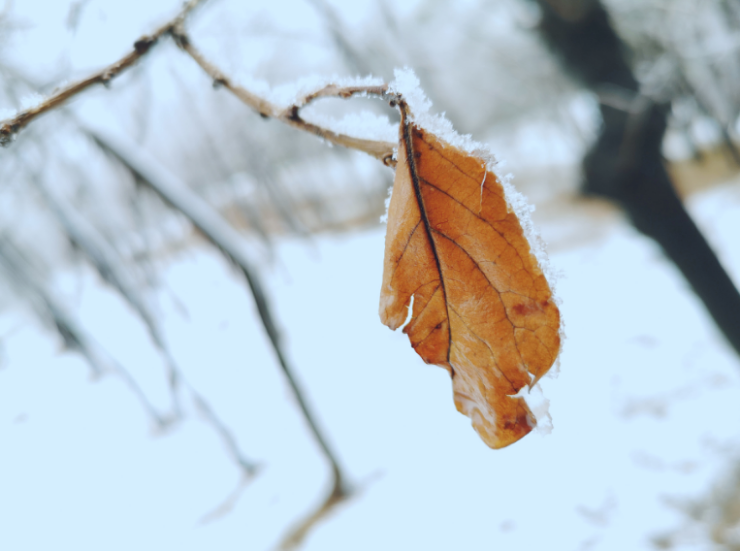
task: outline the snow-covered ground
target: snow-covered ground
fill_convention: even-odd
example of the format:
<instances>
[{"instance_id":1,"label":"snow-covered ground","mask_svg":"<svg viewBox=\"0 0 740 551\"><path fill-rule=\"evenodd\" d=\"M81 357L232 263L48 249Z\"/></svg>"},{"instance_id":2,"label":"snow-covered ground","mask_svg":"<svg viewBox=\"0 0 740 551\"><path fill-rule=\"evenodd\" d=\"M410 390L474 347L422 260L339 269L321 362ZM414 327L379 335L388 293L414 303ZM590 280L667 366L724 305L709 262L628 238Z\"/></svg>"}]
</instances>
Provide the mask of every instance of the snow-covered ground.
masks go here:
<instances>
[{"instance_id":1,"label":"snow-covered ground","mask_svg":"<svg viewBox=\"0 0 740 551\"><path fill-rule=\"evenodd\" d=\"M444 370L422 364L402 333L392 333L378 322L377 304L382 265L383 228L351 235L318 237L310 243L288 240L278 243L278 262L266 278L288 349L310 401L358 492L308 537L305 550L654 549L653 539L684 529L675 542L682 549L711 549L708 524L691 525L681 503L705 498L740 455L740 365L682 279L656 248L617 217L610 217L586 243L551 251L551 263L564 274L557 286L567 333L559 376L542 380L555 428L550 435L534 433L503 451L488 450L452 403L449 378ZM0 550L270 549L284 529L319 501L329 474L297 411L260 328L240 277L211 249L197 248L178 257L165 274L161 311L169 344L189 383L199 390L232 431L245 455L263 467L226 512L211 516L239 487L241 476L215 431L184 398L185 422L156 434L140 403L119 376L105 376L93 383L86 363L16 309L0 317L4 361L0 370ZM171 405L162 363L132 313L91 274L66 294L75 298L80 318L96 337L137 379L153 404L164 412ZM690 206L737 282L740 271L740 191L736 182L693 197ZM544 237L558 228L544 225Z\"/></svg>"}]
</instances>

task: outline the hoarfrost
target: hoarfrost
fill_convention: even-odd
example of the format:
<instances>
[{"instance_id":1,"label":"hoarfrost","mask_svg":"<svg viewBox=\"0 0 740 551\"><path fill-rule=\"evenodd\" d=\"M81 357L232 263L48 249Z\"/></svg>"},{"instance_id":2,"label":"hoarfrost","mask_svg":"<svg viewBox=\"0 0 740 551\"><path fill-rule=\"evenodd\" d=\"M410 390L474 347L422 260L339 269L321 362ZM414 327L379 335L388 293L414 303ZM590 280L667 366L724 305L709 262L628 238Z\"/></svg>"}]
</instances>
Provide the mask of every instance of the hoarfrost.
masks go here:
<instances>
[{"instance_id":1,"label":"hoarfrost","mask_svg":"<svg viewBox=\"0 0 740 551\"><path fill-rule=\"evenodd\" d=\"M551 289L553 302L560 308L561 302L556 292L556 284L561 274L551 266L546 249L546 245L534 226L530 214L535 211L535 206L530 204L524 195L515 189L512 183L513 176L510 172L501 176L496 167L489 164L488 169L493 172L501 182L509 209L516 214L522 227L523 232L529 243L532 251ZM561 316L559 329L560 345L560 351L552 367L548 372L548 377L555 378L559 373L560 359L563 343L565 339L564 324Z\"/></svg>"},{"instance_id":2,"label":"hoarfrost","mask_svg":"<svg viewBox=\"0 0 740 551\"><path fill-rule=\"evenodd\" d=\"M374 76L354 77L340 77L335 75L330 77L314 75L304 77L294 81L273 87L265 81L245 75L240 77L240 84L252 92L266 99L281 109L285 109L302 102L304 97L329 85L334 85L338 87L361 86L379 86L383 84L383 80Z\"/></svg>"},{"instance_id":3,"label":"hoarfrost","mask_svg":"<svg viewBox=\"0 0 740 551\"><path fill-rule=\"evenodd\" d=\"M453 146L466 152L479 157L485 161L489 170L498 162L488 146L482 143L474 141L470 135L460 135L455 131L451 122L446 118L444 113L440 114L431 114L432 103L420 87L420 83L414 72L409 68L394 70L394 79L389 85L389 92L400 94L409 106L411 113L410 119L423 128L431 132L444 141Z\"/></svg>"},{"instance_id":4,"label":"hoarfrost","mask_svg":"<svg viewBox=\"0 0 740 551\"><path fill-rule=\"evenodd\" d=\"M549 413L549 400L545 397L539 383L530 388L525 385L517 395L525 401L535 417L537 423L535 430L539 433L545 435L550 434L553 429L552 417Z\"/></svg>"},{"instance_id":5,"label":"hoarfrost","mask_svg":"<svg viewBox=\"0 0 740 551\"><path fill-rule=\"evenodd\" d=\"M388 218L388 212L390 204L392 194L393 190L393 184L388 189L387 196L384 203L385 205L385 212L380 218L380 223L387 224ZM394 149L394 158L396 152Z\"/></svg>"},{"instance_id":6,"label":"hoarfrost","mask_svg":"<svg viewBox=\"0 0 740 551\"><path fill-rule=\"evenodd\" d=\"M44 101L44 97L37 93L33 92L22 97L19 102L19 109L12 109L5 107L0 108L0 121L9 120L15 118L18 114L22 112L38 106Z\"/></svg>"}]
</instances>

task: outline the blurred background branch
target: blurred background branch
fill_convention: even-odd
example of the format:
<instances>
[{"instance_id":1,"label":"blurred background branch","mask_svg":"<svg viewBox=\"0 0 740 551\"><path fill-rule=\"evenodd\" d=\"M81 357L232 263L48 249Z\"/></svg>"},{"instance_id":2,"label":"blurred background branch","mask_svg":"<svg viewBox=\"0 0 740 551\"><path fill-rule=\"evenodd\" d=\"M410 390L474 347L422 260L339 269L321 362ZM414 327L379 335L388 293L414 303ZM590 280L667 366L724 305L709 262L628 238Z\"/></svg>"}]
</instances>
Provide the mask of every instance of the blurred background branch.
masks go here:
<instances>
[{"instance_id":1,"label":"blurred background branch","mask_svg":"<svg viewBox=\"0 0 740 551\"><path fill-rule=\"evenodd\" d=\"M684 207L664 163L662 150L670 104L661 98L650 97L644 94L627 61L626 54L627 48L615 31L605 8L598 0L540 0L543 16L539 25L540 33L564 64L565 69L596 93L618 91L624 98L624 106L616 106L614 101L600 101L601 131L583 161L584 183L581 192L615 201L624 209L637 229L658 242L668 256L681 271L735 351L740 355L740 293ZM722 135L735 161L738 153L724 131Z\"/></svg>"},{"instance_id":2,"label":"blurred background branch","mask_svg":"<svg viewBox=\"0 0 740 551\"><path fill-rule=\"evenodd\" d=\"M52 95L34 107L24 110L11 119L2 121L0 125L0 146L5 146L14 139L15 135L38 116L59 107L78 94L97 84L109 85L110 81L132 66L153 47L163 35L170 33L175 26L181 26L193 10L201 4L203 0L188 0L176 17L150 34L142 37L135 42L132 51L122 58L107 67L84 79L55 91Z\"/></svg>"}]
</instances>

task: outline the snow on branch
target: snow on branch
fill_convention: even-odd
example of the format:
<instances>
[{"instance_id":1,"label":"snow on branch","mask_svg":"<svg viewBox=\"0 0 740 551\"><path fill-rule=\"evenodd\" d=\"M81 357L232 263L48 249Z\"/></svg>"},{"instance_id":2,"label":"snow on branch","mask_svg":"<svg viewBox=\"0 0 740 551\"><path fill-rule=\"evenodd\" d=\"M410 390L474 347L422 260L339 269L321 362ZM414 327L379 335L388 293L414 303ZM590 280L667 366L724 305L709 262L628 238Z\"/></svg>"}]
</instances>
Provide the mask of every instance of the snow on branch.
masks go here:
<instances>
[{"instance_id":1,"label":"snow on branch","mask_svg":"<svg viewBox=\"0 0 740 551\"><path fill-rule=\"evenodd\" d=\"M193 44L184 29L184 24L180 23L172 28L171 33L179 47L185 52L213 79L214 85L225 87L243 102L265 118L273 118L300 130L308 132L331 143L364 152L389 165L393 165L393 151L395 144L383 141L364 139L336 132L309 122L300 117L300 109L316 99L329 97L348 98L355 95L387 97L387 85L375 83L367 85L346 85L328 84L319 90L295 99L294 103L285 109L280 106L247 90L228 77L212 62L207 59Z\"/></svg>"},{"instance_id":2,"label":"snow on branch","mask_svg":"<svg viewBox=\"0 0 740 551\"><path fill-rule=\"evenodd\" d=\"M8 146L20 131L37 117L60 106L73 97L96 84L107 84L114 78L132 66L150 50L163 35L171 35L178 46L192 58L212 79L215 86L223 86L264 118L273 118L300 130L311 133L328 142L367 153L390 166L394 165L393 152L395 144L381 140L364 139L335 131L304 120L300 115L300 109L315 99L329 97L348 98L355 95L372 96L389 99L386 85L373 79L371 83L328 84L317 91L296 98L293 104L285 107L253 93L236 83L222 72L213 62L209 60L194 46L185 29L186 17L205 0L190 0L176 17L160 27L151 34L142 37L134 43L133 50L119 60L85 79L66 86L38 104L22 111L12 118L0 121L0 146Z\"/></svg>"},{"instance_id":3,"label":"snow on branch","mask_svg":"<svg viewBox=\"0 0 740 551\"><path fill-rule=\"evenodd\" d=\"M104 280L115 289L133 309L147 328L151 339L162 355L167 367L169 381L175 407L171 421L181 417L178 396L180 387L184 386L188 389L193 401L206 420L221 437L233 460L243 472L245 481L254 476L258 469L256 464L246 458L239 448L234 437L223 421L219 419L205 400L186 380L169 350L155 315L145 297L139 291L135 282L116 251L97 233L88 220L74 209L61 194L33 179L37 187L46 200L49 207L59 221L68 237L86 256ZM83 351L91 365L96 366L101 363L97 355L84 337L80 336L80 330L65 316L61 307L57 306L43 293L41 295L59 328L60 321L73 338L74 344Z\"/></svg>"}]
</instances>

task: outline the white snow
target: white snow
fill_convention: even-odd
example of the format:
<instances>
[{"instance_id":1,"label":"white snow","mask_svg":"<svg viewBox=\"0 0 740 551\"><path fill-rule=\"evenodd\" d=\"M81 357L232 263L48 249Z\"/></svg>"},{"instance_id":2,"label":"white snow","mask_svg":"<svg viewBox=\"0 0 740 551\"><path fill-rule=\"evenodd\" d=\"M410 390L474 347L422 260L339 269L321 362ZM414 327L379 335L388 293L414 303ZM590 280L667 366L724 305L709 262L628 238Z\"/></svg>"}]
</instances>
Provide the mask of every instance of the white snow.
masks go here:
<instances>
[{"instance_id":1,"label":"white snow","mask_svg":"<svg viewBox=\"0 0 740 551\"><path fill-rule=\"evenodd\" d=\"M385 213L381 216L379 220L381 224L387 224L388 214L388 210L390 205L390 201L392 196L393 186L389 186L387 196L384 203L385 205ZM395 158L398 150L394 149L394 158Z\"/></svg>"},{"instance_id":2,"label":"white snow","mask_svg":"<svg viewBox=\"0 0 740 551\"><path fill-rule=\"evenodd\" d=\"M460 135L455 131L451 122L446 118L444 113L440 114L431 113L432 103L420 87L420 81L412 69L407 67L394 70L394 79L389 85L389 92L402 95L411 110L411 120L421 127L431 132L442 140L455 147L478 157L485 161L490 171L498 162L494 154L487 145L473 140L470 135Z\"/></svg>"},{"instance_id":3,"label":"white snow","mask_svg":"<svg viewBox=\"0 0 740 551\"><path fill-rule=\"evenodd\" d=\"M301 99L310 94L320 90L330 85L334 85L338 87L371 86L376 86L384 84L382 79L371 76L364 76L352 77L333 75L308 75L273 87L263 80L245 76L240 77L240 83L254 93L284 109L301 102Z\"/></svg>"},{"instance_id":4,"label":"white snow","mask_svg":"<svg viewBox=\"0 0 740 551\"><path fill-rule=\"evenodd\" d=\"M2 107L4 108L0 108L0 121L2 121L13 118L18 114L18 111L14 109L6 108L8 107Z\"/></svg>"}]
</instances>

